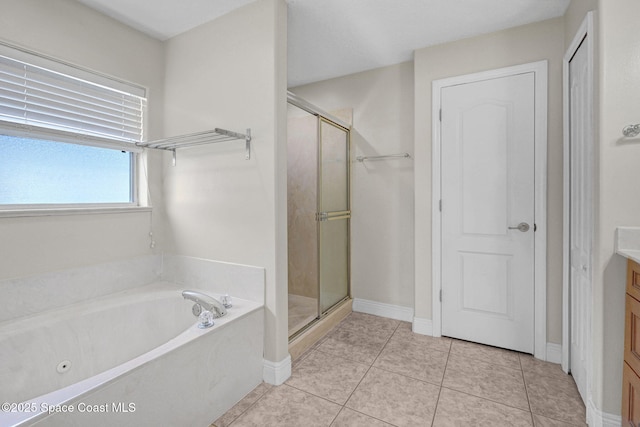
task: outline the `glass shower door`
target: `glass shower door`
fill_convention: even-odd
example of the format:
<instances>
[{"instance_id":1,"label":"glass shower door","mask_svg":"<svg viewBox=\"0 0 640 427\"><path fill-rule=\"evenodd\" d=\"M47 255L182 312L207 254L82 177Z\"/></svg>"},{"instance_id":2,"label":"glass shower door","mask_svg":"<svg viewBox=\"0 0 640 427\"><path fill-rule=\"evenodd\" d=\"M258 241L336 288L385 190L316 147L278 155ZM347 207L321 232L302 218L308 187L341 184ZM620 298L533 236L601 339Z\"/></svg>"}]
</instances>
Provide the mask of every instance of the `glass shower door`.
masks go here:
<instances>
[{"instance_id":1,"label":"glass shower door","mask_svg":"<svg viewBox=\"0 0 640 427\"><path fill-rule=\"evenodd\" d=\"M349 255L350 213L349 176L349 135L348 130L330 121L320 118L319 137L319 161L320 159L318 202L319 211L316 216L318 226L319 264L319 280L320 284L319 313L323 314L336 304L346 298L349 294Z\"/></svg>"}]
</instances>

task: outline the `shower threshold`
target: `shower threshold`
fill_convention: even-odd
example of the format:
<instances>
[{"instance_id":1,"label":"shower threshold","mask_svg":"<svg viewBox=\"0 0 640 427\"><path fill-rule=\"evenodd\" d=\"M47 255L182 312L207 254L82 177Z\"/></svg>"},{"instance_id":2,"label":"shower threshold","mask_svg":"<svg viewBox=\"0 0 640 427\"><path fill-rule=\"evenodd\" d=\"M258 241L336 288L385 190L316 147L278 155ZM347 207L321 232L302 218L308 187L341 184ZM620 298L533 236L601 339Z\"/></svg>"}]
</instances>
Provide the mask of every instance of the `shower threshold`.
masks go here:
<instances>
[{"instance_id":1,"label":"shower threshold","mask_svg":"<svg viewBox=\"0 0 640 427\"><path fill-rule=\"evenodd\" d=\"M352 312L352 299L347 297L336 304L320 318L317 318L289 337L289 350L292 360L296 360L301 355L309 348L324 337L329 331Z\"/></svg>"}]
</instances>

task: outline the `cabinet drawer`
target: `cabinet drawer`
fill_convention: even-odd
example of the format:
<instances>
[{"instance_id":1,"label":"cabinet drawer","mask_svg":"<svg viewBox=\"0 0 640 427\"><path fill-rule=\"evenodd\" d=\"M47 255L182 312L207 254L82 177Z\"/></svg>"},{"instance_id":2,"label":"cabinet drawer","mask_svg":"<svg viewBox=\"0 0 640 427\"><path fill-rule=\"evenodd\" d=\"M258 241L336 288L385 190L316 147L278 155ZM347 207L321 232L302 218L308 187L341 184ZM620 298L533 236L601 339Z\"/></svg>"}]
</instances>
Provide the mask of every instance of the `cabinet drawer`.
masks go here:
<instances>
[{"instance_id":1,"label":"cabinet drawer","mask_svg":"<svg viewBox=\"0 0 640 427\"><path fill-rule=\"evenodd\" d=\"M622 426L640 426L640 379L629 367L626 363L623 364L622 417Z\"/></svg>"},{"instance_id":2,"label":"cabinet drawer","mask_svg":"<svg viewBox=\"0 0 640 427\"><path fill-rule=\"evenodd\" d=\"M639 264L632 260L628 260L627 277L627 283L626 292L630 295L640 301L640 264Z\"/></svg>"},{"instance_id":3,"label":"cabinet drawer","mask_svg":"<svg viewBox=\"0 0 640 427\"><path fill-rule=\"evenodd\" d=\"M626 295L625 322L624 355L624 359L628 364L636 373L640 373L640 302Z\"/></svg>"}]
</instances>

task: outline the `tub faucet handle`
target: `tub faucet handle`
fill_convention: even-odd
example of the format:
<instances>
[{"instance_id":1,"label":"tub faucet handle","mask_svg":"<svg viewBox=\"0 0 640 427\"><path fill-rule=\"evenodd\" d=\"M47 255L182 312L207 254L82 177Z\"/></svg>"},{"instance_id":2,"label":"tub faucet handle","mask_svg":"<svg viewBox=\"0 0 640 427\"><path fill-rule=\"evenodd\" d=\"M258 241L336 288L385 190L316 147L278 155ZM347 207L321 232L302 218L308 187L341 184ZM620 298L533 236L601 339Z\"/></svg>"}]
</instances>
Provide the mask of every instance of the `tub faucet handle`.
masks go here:
<instances>
[{"instance_id":1,"label":"tub faucet handle","mask_svg":"<svg viewBox=\"0 0 640 427\"><path fill-rule=\"evenodd\" d=\"M199 320L198 328L202 329L209 328L209 327L214 326L214 317L213 313L207 310L203 310L198 316Z\"/></svg>"},{"instance_id":2,"label":"tub faucet handle","mask_svg":"<svg viewBox=\"0 0 640 427\"><path fill-rule=\"evenodd\" d=\"M220 302L214 298L208 295L204 294L200 292L190 290L186 290L182 292L183 298L187 299L195 303L200 306L200 309L193 307L193 312L196 316L201 313L197 310L207 311L213 313L214 317L221 317L226 315L226 309L224 305Z\"/></svg>"},{"instance_id":3,"label":"tub faucet handle","mask_svg":"<svg viewBox=\"0 0 640 427\"><path fill-rule=\"evenodd\" d=\"M231 296L227 293L221 297L221 302L224 306L224 307L228 309L232 307L232 300Z\"/></svg>"}]
</instances>

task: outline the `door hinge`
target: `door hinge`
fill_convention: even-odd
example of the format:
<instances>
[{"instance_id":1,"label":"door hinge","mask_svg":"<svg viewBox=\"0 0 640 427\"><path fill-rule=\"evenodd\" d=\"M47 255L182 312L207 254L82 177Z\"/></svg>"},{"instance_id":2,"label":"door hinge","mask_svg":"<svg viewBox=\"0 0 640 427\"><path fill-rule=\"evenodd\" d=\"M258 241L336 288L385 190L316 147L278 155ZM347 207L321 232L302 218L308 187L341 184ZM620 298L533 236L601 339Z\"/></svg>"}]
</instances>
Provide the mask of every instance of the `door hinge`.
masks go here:
<instances>
[{"instance_id":1,"label":"door hinge","mask_svg":"<svg viewBox=\"0 0 640 427\"><path fill-rule=\"evenodd\" d=\"M439 202L439 211L442 212L442 199L440 199Z\"/></svg>"},{"instance_id":2,"label":"door hinge","mask_svg":"<svg viewBox=\"0 0 640 427\"><path fill-rule=\"evenodd\" d=\"M442 121L442 109L440 109L439 112L439 121Z\"/></svg>"},{"instance_id":3,"label":"door hinge","mask_svg":"<svg viewBox=\"0 0 640 427\"><path fill-rule=\"evenodd\" d=\"M441 303L442 301L442 288L439 292L439 299Z\"/></svg>"},{"instance_id":4,"label":"door hinge","mask_svg":"<svg viewBox=\"0 0 640 427\"><path fill-rule=\"evenodd\" d=\"M538 231L537 230L537 224L534 223L534 232Z\"/></svg>"}]
</instances>

